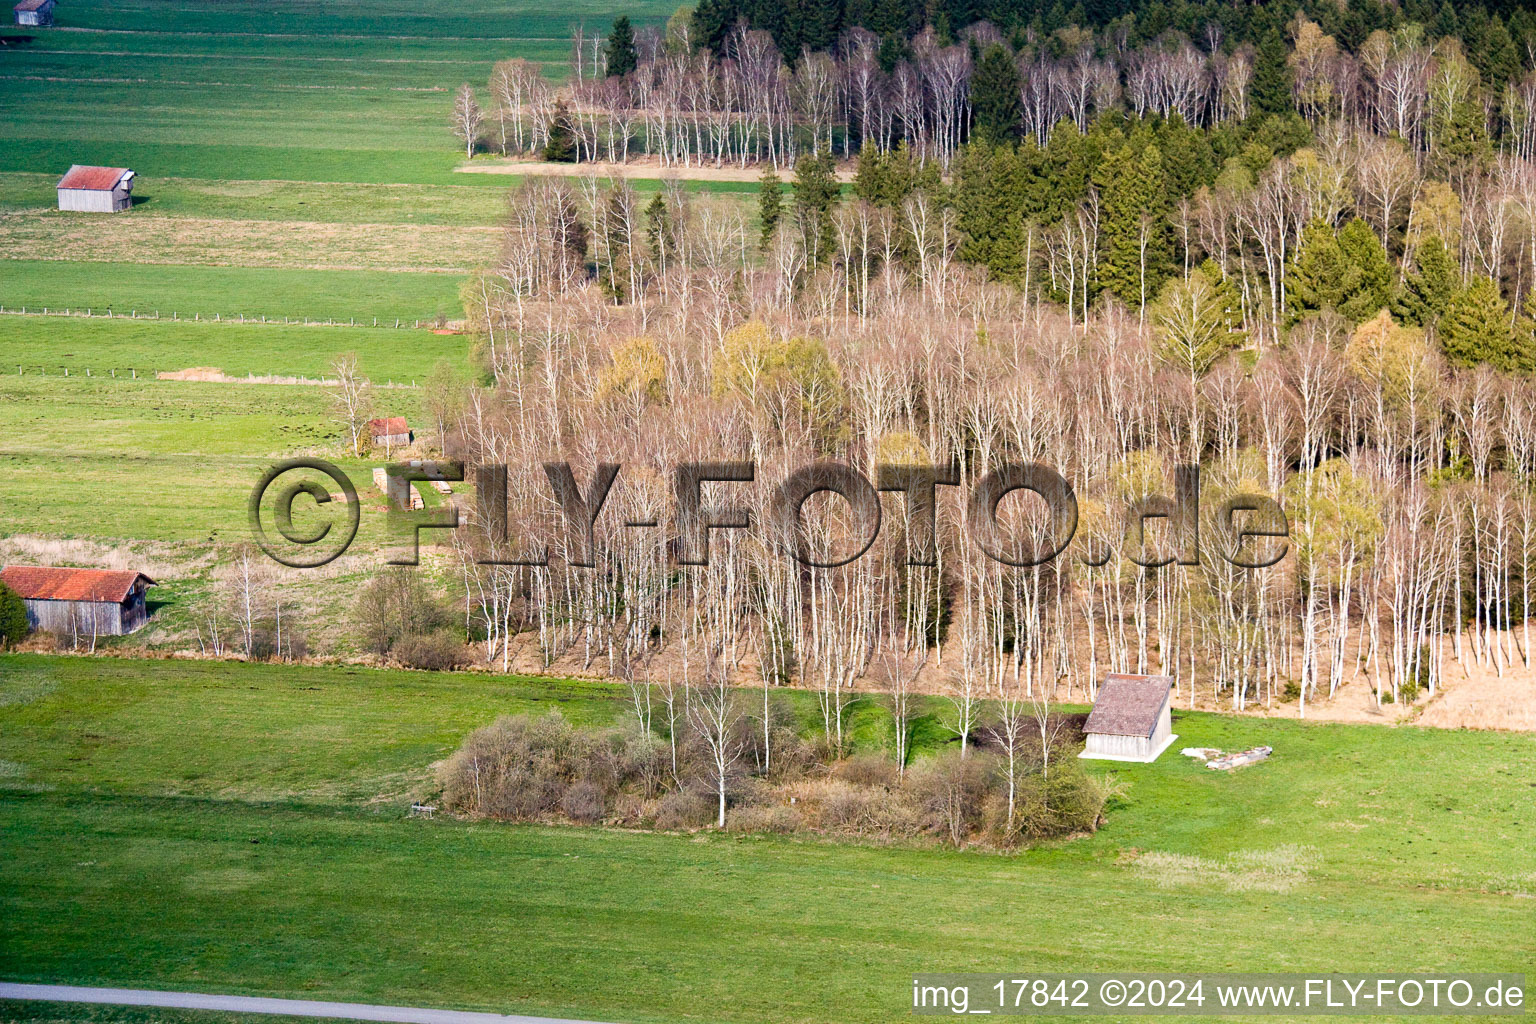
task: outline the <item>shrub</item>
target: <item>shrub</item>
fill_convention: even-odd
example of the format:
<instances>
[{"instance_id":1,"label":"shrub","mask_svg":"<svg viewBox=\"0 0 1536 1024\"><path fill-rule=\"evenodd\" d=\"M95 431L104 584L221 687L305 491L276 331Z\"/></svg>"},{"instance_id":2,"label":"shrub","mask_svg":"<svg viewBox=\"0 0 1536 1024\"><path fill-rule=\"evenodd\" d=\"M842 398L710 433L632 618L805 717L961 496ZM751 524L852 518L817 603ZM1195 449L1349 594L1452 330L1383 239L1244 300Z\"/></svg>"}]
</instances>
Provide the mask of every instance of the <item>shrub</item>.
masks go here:
<instances>
[{"instance_id":1,"label":"shrub","mask_svg":"<svg viewBox=\"0 0 1536 1024\"><path fill-rule=\"evenodd\" d=\"M402 666L408 668L435 671L448 671L465 667L470 661L469 652L459 640L449 632L444 631L428 635L409 635L395 642L389 655Z\"/></svg>"},{"instance_id":2,"label":"shrub","mask_svg":"<svg viewBox=\"0 0 1536 1024\"><path fill-rule=\"evenodd\" d=\"M760 805L733 808L727 816L727 828L733 832L754 833L771 833L788 834L799 830L803 825L802 817L796 808L783 805Z\"/></svg>"},{"instance_id":3,"label":"shrub","mask_svg":"<svg viewBox=\"0 0 1536 1024\"><path fill-rule=\"evenodd\" d=\"M852 757L827 770L809 760L789 779L747 775L730 781L727 829L738 832L792 832L808 828L833 835L885 841L918 839L926 835L957 846L984 838L1004 847L1025 840L1094 830L1110 794L1106 783L1086 776L1073 758L1054 761L1049 781L1036 774L1019 779L1011 823L1000 757L987 750L974 747L966 758L957 749L917 762L903 780L892 761L872 753ZM540 717L508 716L470 734L439 770L443 806L455 812L517 820L563 819L584 824L603 822L686 831L714 824L718 799L691 740L679 744L681 785L661 791L670 776L671 745L653 735L636 731L573 726L556 712ZM808 746L799 740L782 747L793 753ZM792 753L785 756L792 767L800 764Z\"/></svg>"},{"instance_id":4,"label":"shrub","mask_svg":"<svg viewBox=\"0 0 1536 1024\"><path fill-rule=\"evenodd\" d=\"M924 830L957 846L962 845L981 823L983 806L995 768L995 757L978 751L964 758L959 750L951 750L927 761L921 762L908 773L909 784L922 812L921 822Z\"/></svg>"},{"instance_id":5,"label":"shrub","mask_svg":"<svg viewBox=\"0 0 1536 1024\"><path fill-rule=\"evenodd\" d=\"M580 823L593 823L602 820L606 808L603 790L596 783L589 781L578 781L567 788L560 802L561 811L573 821Z\"/></svg>"},{"instance_id":6,"label":"shrub","mask_svg":"<svg viewBox=\"0 0 1536 1024\"><path fill-rule=\"evenodd\" d=\"M28 634L28 622L24 600L4 583L0 583L0 648L9 648L18 645Z\"/></svg>"},{"instance_id":7,"label":"shrub","mask_svg":"<svg viewBox=\"0 0 1536 1024\"><path fill-rule=\"evenodd\" d=\"M878 754L867 753L856 755L841 762L836 767L837 776L855 785L888 789L894 789L900 781L896 763L888 757Z\"/></svg>"},{"instance_id":8,"label":"shrub","mask_svg":"<svg viewBox=\"0 0 1536 1024\"><path fill-rule=\"evenodd\" d=\"M670 830L682 830L702 827L715 821L717 812L717 798L713 795L696 789L682 788L673 790L664 795L659 803L655 819L657 827Z\"/></svg>"}]
</instances>

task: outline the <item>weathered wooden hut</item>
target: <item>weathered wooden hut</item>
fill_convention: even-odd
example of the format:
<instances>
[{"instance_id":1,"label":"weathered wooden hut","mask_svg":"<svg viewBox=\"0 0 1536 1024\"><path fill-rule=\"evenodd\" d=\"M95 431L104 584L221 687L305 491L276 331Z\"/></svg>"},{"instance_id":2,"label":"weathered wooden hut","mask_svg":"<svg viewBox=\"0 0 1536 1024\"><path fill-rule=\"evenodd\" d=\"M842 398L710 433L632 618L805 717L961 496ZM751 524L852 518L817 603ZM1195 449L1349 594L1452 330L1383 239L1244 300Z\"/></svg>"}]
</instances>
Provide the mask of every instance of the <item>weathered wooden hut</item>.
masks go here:
<instances>
[{"instance_id":1,"label":"weathered wooden hut","mask_svg":"<svg viewBox=\"0 0 1536 1024\"><path fill-rule=\"evenodd\" d=\"M1177 738L1171 731L1171 702L1172 678L1161 675L1109 674L1099 688L1095 702L1084 728L1087 737L1085 750L1078 756L1085 758L1143 762L1152 762Z\"/></svg>"},{"instance_id":2,"label":"weathered wooden hut","mask_svg":"<svg viewBox=\"0 0 1536 1024\"><path fill-rule=\"evenodd\" d=\"M33 27L50 27L53 23L53 11L55 7L55 0L21 0L13 6L14 21L17 25Z\"/></svg>"},{"instance_id":3,"label":"weathered wooden hut","mask_svg":"<svg viewBox=\"0 0 1536 1024\"><path fill-rule=\"evenodd\" d=\"M132 203L131 193L135 172L126 168L120 168L74 165L57 184L58 206L59 210L91 212L116 212L129 209Z\"/></svg>"},{"instance_id":4,"label":"weathered wooden hut","mask_svg":"<svg viewBox=\"0 0 1536 1024\"><path fill-rule=\"evenodd\" d=\"M89 633L100 635L120 635L135 631L147 621L146 590L156 582L141 572L11 565L0 568L0 580L23 599L31 627L62 634Z\"/></svg>"},{"instance_id":5,"label":"weathered wooden hut","mask_svg":"<svg viewBox=\"0 0 1536 1024\"><path fill-rule=\"evenodd\" d=\"M405 417L376 418L369 421L370 434L374 445L389 448L409 445L414 438Z\"/></svg>"}]
</instances>

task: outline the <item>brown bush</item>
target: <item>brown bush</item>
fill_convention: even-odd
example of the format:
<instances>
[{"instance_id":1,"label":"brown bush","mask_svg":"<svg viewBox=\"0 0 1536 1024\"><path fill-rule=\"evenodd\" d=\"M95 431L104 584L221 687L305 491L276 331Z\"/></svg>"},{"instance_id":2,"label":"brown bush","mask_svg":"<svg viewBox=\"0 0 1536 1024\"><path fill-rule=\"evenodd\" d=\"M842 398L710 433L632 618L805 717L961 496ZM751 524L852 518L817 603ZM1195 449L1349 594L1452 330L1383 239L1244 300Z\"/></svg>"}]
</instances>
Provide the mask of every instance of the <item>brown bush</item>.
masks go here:
<instances>
[{"instance_id":1,"label":"brown bush","mask_svg":"<svg viewBox=\"0 0 1536 1024\"><path fill-rule=\"evenodd\" d=\"M786 834L798 831L804 826L802 817L796 808L782 805L761 805L737 807L730 810L727 817L727 828L732 831L747 833L773 833Z\"/></svg>"},{"instance_id":2,"label":"brown bush","mask_svg":"<svg viewBox=\"0 0 1536 1024\"><path fill-rule=\"evenodd\" d=\"M445 631L428 635L410 635L396 641L390 649L390 657L405 668L435 671L446 671L464 668L471 662L470 652L458 638Z\"/></svg>"},{"instance_id":3,"label":"brown bush","mask_svg":"<svg viewBox=\"0 0 1536 1024\"><path fill-rule=\"evenodd\" d=\"M877 754L866 753L854 756L838 763L835 767L836 776L855 785L888 789L895 789L900 780L897 765L891 758Z\"/></svg>"},{"instance_id":4,"label":"brown bush","mask_svg":"<svg viewBox=\"0 0 1536 1024\"><path fill-rule=\"evenodd\" d=\"M1054 761L1048 782L1037 773L1019 776L1012 819L1008 813L1006 778L997 755L976 747L963 759L957 749L919 761L902 777L890 759L869 753L828 766L795 757L810 745L798 741L775 746L775 765L786 761L785 775L743 776L730 780L727 828L741 832L790 832L806 829L863 840L904 841L930 836L957 846L980 840L999 846L1097 828L1108 796L1105 785L1084 775L1075 760ZM718 805L713 786L704 782L696 744L685 739L679 746L683 784L670 787L670 744L654 736L631 731L573 727L555 712L541 717L508 716L472 733L439 770L444 806L456 812L519 820L563 819L579 823L607 822L667 829L694 829L715 823Z\"/></svg>"},{"instance_id":5,"label":"brown bush","mask_svg":"<svg viewBox=\"0 0 1536 1024\"><path fill-rule=\"evenodd\" d=\"M714 795L695 789L682 788L670 791L661 798L657 808L655 820L657 827L670 830L684 830L702 827L715 822L717 813L717 799Z\"/></svg>"},{"instance_id":6,"label":"brown bush","mask_svg":"<svg viewBox=\"0 0 1536 1024\"><path fill-rule=\"evenodd\" d=\"M581 823L592 823L602 820L606 809L606 803L603 790L594 782L583 780L574 783L567 788L560 802L561 811L574 822Z\"/></svg>"},{"instance_id":7,"label":"brown bush","mask_svg":"<svg viewBox=\"0 0 1536 1024\"><path fill-rule=\"evenodd\" d=\"M962 846L981 824L985 800L995 775L996 762L993 756L977 751L965 757L956 749L919 763L908 773L908 783L922 812L922 826L925 831L958 846Z\"/></svg>"}]
</instances>

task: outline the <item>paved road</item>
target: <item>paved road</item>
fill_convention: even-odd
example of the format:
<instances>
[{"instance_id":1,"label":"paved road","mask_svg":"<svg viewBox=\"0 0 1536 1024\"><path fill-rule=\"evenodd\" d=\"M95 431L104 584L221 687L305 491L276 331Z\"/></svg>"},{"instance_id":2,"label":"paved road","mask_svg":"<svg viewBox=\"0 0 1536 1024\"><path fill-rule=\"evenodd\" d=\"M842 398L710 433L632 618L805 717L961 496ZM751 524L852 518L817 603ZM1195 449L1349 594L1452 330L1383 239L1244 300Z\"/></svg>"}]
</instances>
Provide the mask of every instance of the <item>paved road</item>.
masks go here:
<instances>
[{"instance_id":1,"label":"paved road","mask_svg":"<svg viewBox=\"0 0 1536 1024\"><path fill-rule=\"evenodd\" d=\"M199 1009L235 1012L417 1024L597 1024L592 1022L550 1018L426 1008L165 991L6 983L0 982L0 998L12 999Z\"/></svg>"}]
</instances>

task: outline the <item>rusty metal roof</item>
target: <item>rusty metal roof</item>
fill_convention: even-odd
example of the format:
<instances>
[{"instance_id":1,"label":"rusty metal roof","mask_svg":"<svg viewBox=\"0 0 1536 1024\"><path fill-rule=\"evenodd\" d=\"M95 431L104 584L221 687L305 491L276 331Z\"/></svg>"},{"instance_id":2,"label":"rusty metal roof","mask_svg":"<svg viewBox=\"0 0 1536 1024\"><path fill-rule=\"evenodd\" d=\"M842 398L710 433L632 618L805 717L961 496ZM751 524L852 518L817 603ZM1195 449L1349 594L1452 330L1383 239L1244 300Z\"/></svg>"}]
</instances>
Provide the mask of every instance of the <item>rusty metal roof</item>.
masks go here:
<instances>
[{"instance_id":1,"label":"rusty metal roof","mask_svg":"<svg viewBox=\"0 0 1536 1024\"><path fill-rule=\"evenodd\" d=\"M126 599L141 578L150 586L156 582L140 572L56 567L6 566L0 570L0 581L24 599L109 602L120 603Z\"/></svg>"},{"instance_id":2,"label":"rusty metal roof","mask_svg":"<svg viewBox=\"0 0 1536 1024\"><path fill-rule=\"evenodd\" d=\"M21 2L15 4L13 8L14 12L27 12L39 10L53 3L53 0L21 0Z\"/></svg>"},{"instance_id":3,"label":"rusty metal roof","mask_svg":"<svg viewBox=\"0 0 1536 1024\"><path fill-rule=\"evenodd\" d=\"M398 417L376 418L369 421L370 430L374 436L392 435L410 433L406 417Z\"/></svg>"},{"instance_id":4,"label":"rusty metal roof","mask_svg":"<svg viewBox=\"0 0 1536 1024\"><path fill-rule=\"evenodd\" d=\"M124 176L132 173L128 169L79 165L73 165L63 178L58 182L57 188L100 191L112 191Z\"/></svg>"},{"instance_id":5,"label":"rusty metal roof","mask_svg":"<svg viewBox=\"0 0 1536 1024\"><path fill-rule=\"evenodd\" d=\"M1172 678L1161 675L1110 674L1100 686L1093 709L1084 727L1086 733L1128 736L1150 737L1157 725L1162 706L1168 700L1172 685Z\"/></svg>"}]
</instances>

